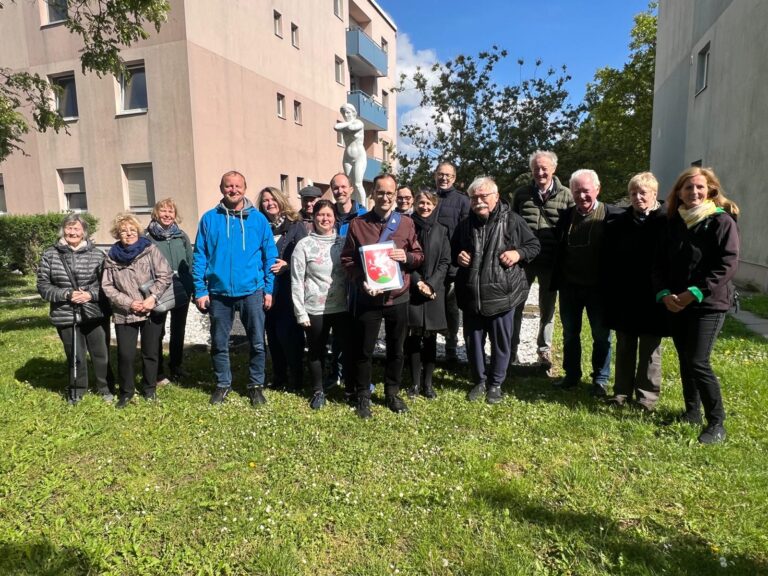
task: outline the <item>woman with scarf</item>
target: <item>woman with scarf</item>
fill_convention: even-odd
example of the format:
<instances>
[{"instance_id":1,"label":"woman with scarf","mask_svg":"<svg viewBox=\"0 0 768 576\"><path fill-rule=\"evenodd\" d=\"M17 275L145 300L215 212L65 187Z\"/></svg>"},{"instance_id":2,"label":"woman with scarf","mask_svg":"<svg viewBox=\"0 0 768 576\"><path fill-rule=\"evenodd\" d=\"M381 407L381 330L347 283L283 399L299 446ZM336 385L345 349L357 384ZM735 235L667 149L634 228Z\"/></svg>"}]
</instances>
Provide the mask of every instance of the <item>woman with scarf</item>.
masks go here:
<instances>
[{"instance_id":1,"label":"woman with scarf","mask_svg":"<svg viewBox=\"0 0 768 576\"><path fill-rule=\"evenodd\" d=\"M88 369L85 351L90 355L99 395L107 402L113 402L113 389L112 374L109 362L109 349L110 331L108 313L106 314L100 286L104 256L103 252L94 246L88 236L88 222L77 214L69 214L63 219L59 231L59 240L44 251L37 273L37 289L41 296L50 303L50 318L62 341L69 367L69 386L67 392L67 402L72 405L77 404L88 390Z\"/></svg>"},{"instance_id":2,"label":"woman with scarf","mask_svg":"<svg viewBox=\"0 0 768 576\"><path fill-rule=\"evenodd\" d=\"M318 200L313 209L313 231L305 238L298 242L293 253L291 266L293 306L297 322L306 332L308 348L308 359L313 395L310 401L310 409L319 410L326 402L323 380L323 362L331 328L343 348L341 358L345 361L349 359L350 328L352 320L347 310L347 290L345 273L340 260L344 239L336 231L336 214L333 204L327 200Z\"/></svg>"},{"instance_id":3,"label":"woman with scarf","mask_svg":"<svg viewBox=\"0 0 768 576\"><path fill-rule=\"evenodd\" d=\"M133 398L135 391L134 361L138 337L141 333L142 377L143 396L148 400L156 399L156 391L158 360L164 316L150 313L172 281L172 272L165 257L150 240L140 234L141 225L133 214L120 214L114 220L111 229L112 236L117 240L109 250L102 280L102 288L112 305L118 351L118 370L120 382L120 392L117 408L124 408Z\"/></svg>"},{"instance_id":4,"label":"woman with scarf","mask_svg":"<svg viewBox=\"0 0 768 576\"><path fill-rule=\"evenodd\" d=\"M303 367L302 360L304 345L304 334L295 317L292 304L290 261L296 244L307 235L307 230L302 220L281 191L273 187L265 187L259 194L256 204L267 219L271 227L278 254L275 263L271 268L275 278L273 291L272 306L266 313L266 330L272 365L274 388L300 391L303 387Z\"/></svg>"},{"instance_id":5,"label":"woman with scarf","mask_svg":"<svg viewBox=\"0 0 768 576\"><path fill-rule=\"evenodd\" d=\"M724 196L720 182L712 169L694 166L681 173L667 199L668 228L666 240L658 252L654 274L654 288L657 292L656 299L667 309L672 336L679 360L685 408L679 420L692 424L700 424L702 405L707 424L698 439L701 444L721 443L726 437L724 426L725 415L719 381L712 369L709 358L733 298L732 278L737 270L740 244L736 219L739 211L737 205Z\"/></svg>"},{"instance_id":6,"label":"woman with scarf","mask_svg":"<svg viewBox=\"0 0 768 576\"><path fill-rule=\"evenodd\" d=\"M193 295L193 282L191 273L192 257L192 246L188 236L178 225L181 221L175 201L169 197L156 203L152 211L151 220L144 235L157 247L166 259L174 274L180 280L189 296ZM170 310L169 372L171 380L177 381L184 376L182 365L186 323L189 307L189 298L186 303ZM157 316L163 323L158 360L158 378L161 382L165 380L163 366L162 344L165 334L167 312Z\"/></svg>"},{"instance_id":7,"label":"woman with scarf","mask_svg":"<svg viewBox=\"0 0 768 576\"><path fill-rule=\"evenodd\" d=\"M421 191L414 198L415 207L412 217L415 224L419 242L424 252L424 260L422 266L411 274L411 291L409 309L409 332L405 344L405 354L410 366L412 383L406 392L411 399L420 393L429 400L436 397L432 381L436 357L436 334L447 329L447 322L445 312L445 291L444 282L450 263L451 253L447 227L439 223L437 219L438 196L429 191Z\"/></svg>"},{"instance_id":8,"label":"woman with scarf","mask_svg":"<svg viewBox=\"0 0 768 576\"><path fill-rule=\"evenodd\" d=\"M656 303L651 279L657 242L664 237L667 222L665 206L657 200L658 183L652 172L643 172L632 177L628 184L630 206L605 223L606 270L604 275L608 327L616 331L615 373L614 394L609 400L610 405L621 407L635 400L640 408L649 412L654 410L661 391L661 341L668 333L665 309Z\"/></svg>"}]
</instances>

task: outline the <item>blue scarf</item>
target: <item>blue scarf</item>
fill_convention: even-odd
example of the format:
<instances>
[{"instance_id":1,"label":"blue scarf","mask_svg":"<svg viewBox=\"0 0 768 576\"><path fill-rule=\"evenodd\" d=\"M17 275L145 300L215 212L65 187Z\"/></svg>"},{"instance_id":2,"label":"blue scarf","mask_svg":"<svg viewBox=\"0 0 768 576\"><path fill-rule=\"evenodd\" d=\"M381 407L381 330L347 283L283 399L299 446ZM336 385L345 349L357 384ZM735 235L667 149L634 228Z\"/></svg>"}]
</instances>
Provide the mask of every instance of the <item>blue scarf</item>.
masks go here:
<instances>
[{"instance_id":1,"label":"blue scarf","mask_svg":"<svg viewBox=\"0 0 768 576\"><path fill-rule=\"evenodd\" d=\"M108 255L114 261L121 264L127 265L131 264L133 260L149 246L151 245L151 241L145 237L141 236L134 244L128 245L124 245L119 241L114 244L110 249Z\"/></svg>"}]
</instances>

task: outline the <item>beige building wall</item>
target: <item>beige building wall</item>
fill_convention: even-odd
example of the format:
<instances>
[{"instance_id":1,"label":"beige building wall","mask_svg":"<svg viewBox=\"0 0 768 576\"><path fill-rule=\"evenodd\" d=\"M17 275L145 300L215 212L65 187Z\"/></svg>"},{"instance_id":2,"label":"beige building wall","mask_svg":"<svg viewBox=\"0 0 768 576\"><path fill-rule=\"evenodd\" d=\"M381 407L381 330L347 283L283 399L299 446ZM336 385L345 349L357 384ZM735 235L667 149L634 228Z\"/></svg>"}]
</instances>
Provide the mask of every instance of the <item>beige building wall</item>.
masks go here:
<instances>
[{"instance_id":1,"label":"beige building wall","mask_svg":"<svg viewBox=\"0 0 768 576\"><path fill-rule=\"evenodd\" d=\"M720 178L727 196L737 202L741 210L739 225L741 236L740 268L737 279L768 291L768 235L764 226L768 218L768 205L762 198L762 170L768 157L768 101L764 80L768 75L768 36L764 33L768 20L768 3L761 0L662 0L659 7L651 161L651 168L660 180L660 190L668 191L681 171L695 162L713 167Z\"/></svg>"},{"instance_id":2,"label":"beige building wall","mask_svg":"<svg viewBox=\"0 0 768 576\"><path fill-rule=\"evenodd\" d=\"M77 40L62 25L40 26L45 19L44 0L7 4L0 14L0 37L4 38L0 66L29 70L46 76L75 71L79 117L68 125L69 135L30 133L23 147L29 156L14 154L0 165L9 213L59 211L66 205L57 170L83 168L89 210L102 221L95 240L109 243L109 219L129 206L122 165L152 163L156 200L170 196L178 202L186 231L193 235L200 215L219 201L218 183L221 173L234 168L247 175L251 200L264 185L280 187L282 176L295 203L300 182L327 185L332 175L340 170L343 148L339 146L333 128L350 87L346 65L343 84L336 82L336 56L347 62L346 32L351 14L367 14L371 38L385 38L389 48L389 76L366 79L371 95L381 103L382 91L390 92L388 130L366 132L369 157L384 158L383 140L393 142L396 134L396 103L394 93L396 29L372 0L343 1L341 19L334 14L334 2L223 0L171 0L172 12L161 32L123 52L125 61L145 63L148 107L144 113L122 115L118 112L119 86L115 78L80 74ZM277 94L285 96L284 118L277 116ZM282 16L282 37L275 34L275 10ZM294 101L301 104L301 121L294 121ZM297 47L292 43L292 25L298 28ZM143 222L149 221L146 209L140 215Z\"/></svg>"}]
</instances>

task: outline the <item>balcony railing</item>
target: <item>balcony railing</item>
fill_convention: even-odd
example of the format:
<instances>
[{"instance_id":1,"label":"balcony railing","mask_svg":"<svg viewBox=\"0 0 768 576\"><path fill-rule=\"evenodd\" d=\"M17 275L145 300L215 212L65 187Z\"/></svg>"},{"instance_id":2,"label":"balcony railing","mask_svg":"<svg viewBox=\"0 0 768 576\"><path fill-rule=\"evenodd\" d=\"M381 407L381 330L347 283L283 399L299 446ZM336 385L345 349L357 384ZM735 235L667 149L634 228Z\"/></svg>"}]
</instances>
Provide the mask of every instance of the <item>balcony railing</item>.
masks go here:
<instances>
[{"instance_id":1,"label":"balcony railing","mask_svg":"<svg viewBox=\"0 0 768 576\"><path fill-rule=\"evenodd\" d=\"M347 54L350 71L351 73L362 76L374 76L378 77L387 76L388 70L388 54L362 30L354 28L347 30L346 35Z\"/></svg>"},{"instance_id":2,"label":"balcony railing","mask_svg":"<svg viewBox=\"0 0 768 576\"><path fill-rule=\"evenodd\" d=\"M358 117L363 121L366 129L383 131L387 129L387 109L378 103L369 95L359 90L348 92L347 102L355 106L358 113Z\"/></svg>"}]
</instances>

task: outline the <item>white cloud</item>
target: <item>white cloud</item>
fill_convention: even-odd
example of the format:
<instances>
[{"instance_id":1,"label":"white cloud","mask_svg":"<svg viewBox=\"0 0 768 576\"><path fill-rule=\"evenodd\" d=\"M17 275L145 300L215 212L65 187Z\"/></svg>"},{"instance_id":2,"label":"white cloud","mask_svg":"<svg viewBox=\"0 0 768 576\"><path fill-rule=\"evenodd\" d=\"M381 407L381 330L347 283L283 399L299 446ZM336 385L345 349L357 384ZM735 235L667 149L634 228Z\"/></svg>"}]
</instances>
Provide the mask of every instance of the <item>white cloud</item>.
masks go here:
<instances>
[{"instance_id":1,"label":"white cloud","mask_svg":"<svg viewBox=\"0 0 768 576\"><path fill-rule=\"evenodd\" d=\"M435 81L438 75L430 69L438 61L436 52L432 49L415 50L410 38L407 33L400 33L397 40L397 75L404 74L410 78L419 69L431 81ZM409 87L406 82L406 89L397 96L398 108L410 109L420 104L420 95L418 91Z\"/></svg>"}]
</instances>

